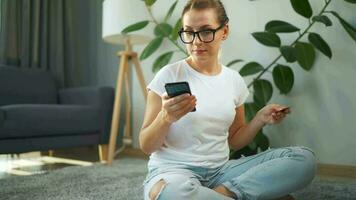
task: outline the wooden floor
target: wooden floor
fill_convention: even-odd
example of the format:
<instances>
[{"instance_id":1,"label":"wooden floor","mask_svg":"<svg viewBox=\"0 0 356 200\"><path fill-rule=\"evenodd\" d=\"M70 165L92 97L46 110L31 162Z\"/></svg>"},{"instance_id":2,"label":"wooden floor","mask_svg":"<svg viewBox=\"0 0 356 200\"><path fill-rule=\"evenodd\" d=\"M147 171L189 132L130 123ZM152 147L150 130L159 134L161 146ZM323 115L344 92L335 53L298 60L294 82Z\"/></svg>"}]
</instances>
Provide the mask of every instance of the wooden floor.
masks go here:
<instances>
[{"instance_id":1,"label":"wooden floor","mask_svg":"<svg viewBox=\"0 0 356 200\"><path fill-rule=\"evenodd\" d=\"M45 173L49 171L58 169L69 166L89 166L96 162L100 162L99 157L98 148L94 146L92 147L86 147L55 150L53 156L48 156L46 152L32 152L16 155L0 155L0 179L12 176L25 175L29 175ZM149 159L144 153L137 149L126 148L114 158L117 159L128 157L136 158Z\"/></svg>"}]
</instances>

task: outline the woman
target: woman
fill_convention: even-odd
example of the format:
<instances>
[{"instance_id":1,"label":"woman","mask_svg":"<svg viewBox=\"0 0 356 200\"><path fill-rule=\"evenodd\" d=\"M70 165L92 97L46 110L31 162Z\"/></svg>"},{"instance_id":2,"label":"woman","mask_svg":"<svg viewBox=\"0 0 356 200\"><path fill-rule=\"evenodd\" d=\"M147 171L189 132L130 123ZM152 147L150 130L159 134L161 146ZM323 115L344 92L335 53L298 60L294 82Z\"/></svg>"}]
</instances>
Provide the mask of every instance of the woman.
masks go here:
<instances>
[{"instance_id":1,"label":"woman","mask_svg":"<svg viewBox=\"0 0 356 200\"><path fill-rule=\"evenodd\" d=\"M261 109L249 123L245 123L244 103L249 93L245 83L242 78L237 72L226 67L219 63L218 56L221 44L227 37L229 33L228 18L222 3L218 0L189 0L182 13L182 21L183 27L179 34L189 53L188 58L166 66L159 71L148 87L148 96L145 116L139 139L141 148L146 154L150 154L149 171L144 184L144 199L203 199L207 200L224 199L294 199L287 194L303 187L313 179L315 172L315 159L312 151L304 147L291 147L276 149L270 149L257 155L241 158L237 160L229 160L229 146L234 149L240 149L249 144L264 125L280 123L290 111L283 106L275 104L268 105ZM193 95L185 94L170 98L165 91L164 85L169 82L185 81L189 83ZM191 112L195 107L197 111Z\"/></svg>"}]
</instances>

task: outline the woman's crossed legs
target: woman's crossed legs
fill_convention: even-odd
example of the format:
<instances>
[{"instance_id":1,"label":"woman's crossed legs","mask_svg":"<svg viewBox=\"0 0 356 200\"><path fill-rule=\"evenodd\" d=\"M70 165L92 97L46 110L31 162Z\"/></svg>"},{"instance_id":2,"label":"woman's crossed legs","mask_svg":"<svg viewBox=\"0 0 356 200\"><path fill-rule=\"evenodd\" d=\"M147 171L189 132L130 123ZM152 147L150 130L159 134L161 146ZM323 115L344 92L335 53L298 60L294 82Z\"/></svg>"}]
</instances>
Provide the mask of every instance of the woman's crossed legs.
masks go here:
<instances>
[{"instance_id":1,"label":"woman's crossed legs","mask_svg":"<svg viewBox=\"0 0 356 200\"><path fill-rule=\"evenodd\" d=\"M176 171L171 169L165 172L161 168L161 173L153 176L145 183L145 199L195 199L199 200L232 199L246 200L255 199L277 199L306 186L313 178L315 174L315 159L314 154L310 149L303 147L284 147L286 148L271 149L256 155L228 161L225 165L218 169L210 170L202 170L203 168L196 167L178 168Z\"/></svg>"}]
</instances>

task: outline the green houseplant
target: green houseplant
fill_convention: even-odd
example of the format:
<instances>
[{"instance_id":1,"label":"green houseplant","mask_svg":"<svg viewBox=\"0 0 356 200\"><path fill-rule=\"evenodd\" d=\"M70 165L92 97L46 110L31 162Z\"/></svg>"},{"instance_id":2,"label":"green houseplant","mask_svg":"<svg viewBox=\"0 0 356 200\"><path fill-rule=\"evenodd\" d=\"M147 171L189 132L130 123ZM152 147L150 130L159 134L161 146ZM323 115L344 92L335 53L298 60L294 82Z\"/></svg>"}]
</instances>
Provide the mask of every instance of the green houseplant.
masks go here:
<instances>
[{"instance_id":1,"label":"green houseplant","mask_svg":"<svg viewBox=\"0 0 356 200\"><path fill-rule=\"evenodd\" d=\"M289 0L294 11L305 18L309 24L306 27L300 28L282 20L273 20L266 23L263 31L255 32L251 34L254 39L261 44L275 49L280 54L271 60L271 62L263 64L254 61L246 62L238 72L243 76L253 76L253 81L248 83L248 87L253 89L253 101L245 103L246 117L249 122L258 110L267 104L273 95L273 89L272 82L278 89L281 95L285 95L289 93L293 87L294 83L294 74L292 68L287 65L278 64L279 59L284 59L288 64L297 62L300 67L306 71L312 69L315 60L316 50L331 59L332 57L332 51L327 42L318 33L308 31L317 23L321 23L328 27L332 26L333 23L330 17L334 17L342 26L351 38L356 42L356 29L346 21L335 11L327 10L333 0L324 0L324 4L320 11L315 14L308 0ZM148 58L159 48L164 40L168 41L177 49L172 51L168 51L160 55L155 59L152 69L155 72L164 66L169 63L174 53L179 52L187 56L188 54L182 46L177 41L179 29L182 27L181 19L177 19L175 23L171 25L168 22L177 5L177 0L170 6L167 13L162 21L158 21L153 14L151 9L157 0L142 0L145 4L151 19L135 23L125 28L122 32L127 33L145 28L149 23L153 23L155 27L154 32L155 37L144 49L140 57L141 60ZM241 154L248 155L256 154L259 150L265 151L269 146L269 140L263 133L262 129L261 133L257 135L252 143L240 150L231 152L231 157L238 158ZM296 38L291 44L283 44L279 34L294 34ZM231 66L237 63L244 62L242 59L234 59L226 65ZM272 80L265 79L264 76L268 70L272 72ZM356 0L343 0L347 3L356 4Z\"/></svg>"}]
</instances>

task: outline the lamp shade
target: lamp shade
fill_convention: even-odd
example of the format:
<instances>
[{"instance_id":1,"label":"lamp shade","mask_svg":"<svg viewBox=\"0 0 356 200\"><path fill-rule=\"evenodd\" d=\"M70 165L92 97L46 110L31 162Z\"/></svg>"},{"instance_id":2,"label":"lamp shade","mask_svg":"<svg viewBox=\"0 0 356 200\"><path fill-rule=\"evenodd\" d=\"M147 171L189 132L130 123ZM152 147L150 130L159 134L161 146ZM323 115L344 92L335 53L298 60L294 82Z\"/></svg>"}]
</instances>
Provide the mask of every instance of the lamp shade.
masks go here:
<instances>
[{"instance_id":1,"label":"lamp shade","mask_svg":"<svg viewBox=\"0 0 356 200\"><path fill-rule=\"evenodd\" d=\"M132 44L140 44L147 43L150 39L150 37L140 33L140 31L130 33L126 34L122 34L121 31L128 26L135 23L148 19L145 9L144 2L140 1L122 0L105 0L103 3L102 37L104 41L113 44L125 44L128 38L131 45Z\"/></svg>"}]
</instances>

